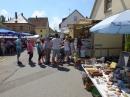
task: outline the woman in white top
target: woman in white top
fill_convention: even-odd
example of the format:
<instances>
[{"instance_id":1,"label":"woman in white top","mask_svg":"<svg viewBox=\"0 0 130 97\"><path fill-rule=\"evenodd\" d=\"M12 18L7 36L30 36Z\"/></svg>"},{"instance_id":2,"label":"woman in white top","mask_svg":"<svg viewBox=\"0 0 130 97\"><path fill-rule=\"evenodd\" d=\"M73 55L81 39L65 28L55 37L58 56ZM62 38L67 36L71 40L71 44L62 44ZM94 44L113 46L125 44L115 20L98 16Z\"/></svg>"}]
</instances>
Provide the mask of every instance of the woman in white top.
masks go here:
<instances>
[{"instance_id":1,"label":"woman in white top","mask_svg":"<svg viewBox=\"0 0 130 97\"><path fill-rule=\"evenodd\" d=\"M71 60L74 56L74 49L75 51L74 44L74 39L72 39L70 44L71 54Z\"/></svg>"},{"instance_id":2,"label":"woman in white top","mask_svg":"<svg viewBox=\"0 0 130 97\"><path fill-rule=\"evenodd\" d=\"M64 45L65 57L66 62L68 62L68 60L70 49L70 42L68 36L66 36L64 41Z\"/></svg>"},{"instance_id":3,"label":"woman in white top","mask_svg":"<svg viewBox=\"0 0 130 97\"><path fill-rule=\"evenodd\" d=\"M3 55L5 55L5 45L3 40L1 40L1 47Z\"/></svg>"}]
</instances>

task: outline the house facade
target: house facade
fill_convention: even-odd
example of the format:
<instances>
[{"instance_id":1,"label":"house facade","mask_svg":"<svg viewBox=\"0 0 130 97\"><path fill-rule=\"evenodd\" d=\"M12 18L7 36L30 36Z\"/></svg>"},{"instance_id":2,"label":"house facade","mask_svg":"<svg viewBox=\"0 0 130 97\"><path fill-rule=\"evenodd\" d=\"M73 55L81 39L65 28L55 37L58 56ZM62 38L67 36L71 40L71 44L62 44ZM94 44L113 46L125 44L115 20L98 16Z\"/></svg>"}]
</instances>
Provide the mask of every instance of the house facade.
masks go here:
<instances>
[{"instance_id":1,"label":"house facade","mask_svg":"<svg viewBox=\"0 0 130 97\"><path fill-rule=\"evenodd\" d=\"M5 26L1 23L0 24L0 29L6 29L11 30L9 28Z\"/></svg>"},{"instance_id":2,"label":"house facade","mask_svg":"<svg viewBox=\"0 0 130 97\"><path fill-rule=\"evenodd\" d=\"M68 24L75 24L79 19L84 18L85 18L83 15L76 10L74 11L67 17L62 19L62 21L59 25L59 27L61 31L61 33L69 33Z\"/></svg>"},{"instance_id":3,"label":"house facade","mask_svg":"<svg viewBox=\"0 0 130 97\"><path fill-rule=\"evenodd\" d=\"M119 35L103 34L92 34L92 45L98 46L99 45L100 45L99 48L93 47L93 56L99 56L102 52L102 56L119 56L120 52L123 50L124 50L124 35ZM116 14L128 9L130 9L130 0L95 0L95 2L91 13L90 18L96 20L102 20Z\"/></svg>"},{"instance_id":4,"label":"house facade","mask_svg":"<svg viewBox=\"0 0 130 97\"><path fill-rule=\"evenodd\" d=\"M36 15L36 18L28 18L28 19L31 23L35 25L35 30L36 34L43 38L45 38L48 34L49 36L49 25L48 18L46 17L37 17Z\"/></svg>"},{"instance_id":5,"label":"house facade","mask_svg":"<svg viewBox=\"0 0 130 97\"><path fill-rule=\"evenodd\" d=\"M18 32L22 32L29 33L33 32L35 29L35 25L34 25L27 20L23 15L23 13L22 13L19 15L18 16L16 11L15 13L15 17L11 19L6 22L2 23L11 30Z\"/></svg>"}]
</instances>

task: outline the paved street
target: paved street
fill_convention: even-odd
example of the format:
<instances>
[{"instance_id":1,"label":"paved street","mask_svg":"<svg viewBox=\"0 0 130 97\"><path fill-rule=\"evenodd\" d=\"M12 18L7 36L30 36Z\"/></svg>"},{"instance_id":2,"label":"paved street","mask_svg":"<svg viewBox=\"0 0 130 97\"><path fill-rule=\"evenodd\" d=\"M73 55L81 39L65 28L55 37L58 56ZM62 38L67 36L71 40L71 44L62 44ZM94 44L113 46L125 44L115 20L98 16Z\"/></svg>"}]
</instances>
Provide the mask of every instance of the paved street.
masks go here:
<instances>
[{"instance_id":1,"label":"paved street","mask_svg":"<svg viewBox=\"0 0 130 97\"><path fill-rule=\"evenodd\" d=\"M51 67L48 66L43 64L41 67L38 64L37 66L37 59L38 57L36 51L34 53L33 61L36 62L36 64L29 65L28 62L28 55L26 51L24 51L21 56L20 58L22 63L21 65L17 65L16 60L16 56L14 56L0 63L0 97L92 97L91 93L86 91L85 88L85 86L83 86L82 79L82 75L80 71L73 68L73 66L68 66L68 64L63 64L59 69Z\"/></svg>"}]
</instances>

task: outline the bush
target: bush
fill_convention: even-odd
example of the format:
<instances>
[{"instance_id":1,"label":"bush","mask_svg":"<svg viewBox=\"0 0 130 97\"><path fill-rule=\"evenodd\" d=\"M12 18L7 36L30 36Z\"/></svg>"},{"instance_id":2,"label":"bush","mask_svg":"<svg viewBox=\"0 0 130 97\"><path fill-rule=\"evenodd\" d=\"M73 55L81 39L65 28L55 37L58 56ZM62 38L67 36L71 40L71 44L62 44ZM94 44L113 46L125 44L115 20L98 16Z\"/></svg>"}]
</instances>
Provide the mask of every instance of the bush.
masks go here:
<instances>
[{"instance_id":1,"label":"bush","mask_svg":"<svg viewBox=\"0 0 130 97\"><path fill-rule=\"evenodd\" d=\"M126 35L126 42L125 47L125 51L130 52L130 35Z\"/></svg>"}]
</instances>

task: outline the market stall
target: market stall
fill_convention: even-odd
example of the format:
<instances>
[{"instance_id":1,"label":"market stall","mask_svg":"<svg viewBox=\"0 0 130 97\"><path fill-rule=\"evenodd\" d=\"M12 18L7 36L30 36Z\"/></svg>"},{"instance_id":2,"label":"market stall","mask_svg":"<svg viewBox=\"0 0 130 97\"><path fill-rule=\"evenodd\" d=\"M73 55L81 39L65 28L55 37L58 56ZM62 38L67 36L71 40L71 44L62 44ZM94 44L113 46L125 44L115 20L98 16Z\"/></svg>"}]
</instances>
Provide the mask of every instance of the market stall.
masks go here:
<instances>
[{"instance_id":1,"label":"market stall","mask_svg":"<svg viewBox=\"0 0 130 97\"><path fill-rule=\"evenodd\" d=\"M118 63L112 62L106 62L104 65L104 57L100 58L101 59L96 59L96 61L95 62L92 57L89 62L84 63L82 66L88 76L91 80L102 96L103 97L130 97L130 69L128 59L129 61L130 53L128 52L122 52L118 61ZM123 42L124 40L122 36L124 36L123 34L130 34L130 19L127 17L126 16L130 15L130 10L127 10L125 11L105 19L96 25L89 29L93 34L94 32L93 36L96 34L97 34L97 36L101 35L105 37L102 37L103 41L107 40L107 36L106 38L105 35L109 35L109 36L117 34L119 34L117 39L113 38L109 39L110 40L117 40L117 42L118 44ZM109 40L110 44L116 45L116 43L112 41L112 44ZM99 36L97 41L99 41L100 43L104 43L103 42L98 40L100 40ZM122 43L122 51L124 46ZM121 40L121 36L122 37L122 41L118 41ZM96 39L95 38L95 37L92 38ZM106 45L108 45L107 43ZM127 18L124 18L125 17ZM94 49L93 50L94 52Z\"/></svg>"},{"instance_id":2,"label":"market stall","mask_svg":"<svg viewBox=\"0 0 130 97\"><path fill-rule=\"evenodd\" d=\"M93 59L89 59L91 60L86 62L87 63L82 64L82 67L92 82L93 84L97 89L100 93L102 97L130 97L130 67L127 67L128 63L129 56L130 54L127 52L122 52L120 56L120 58L117 64L115 62L107 63L104 64L104 60L103 58L94 60ZM89 86L86 87L90 87L91 84L91 82ZM123 96L126 95L128 96ZM88 85L88 83L86 84Z\"/></svg>"}]
</instances>

